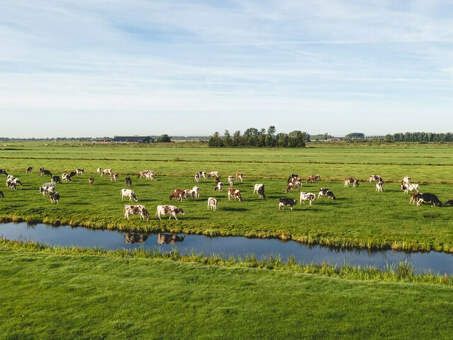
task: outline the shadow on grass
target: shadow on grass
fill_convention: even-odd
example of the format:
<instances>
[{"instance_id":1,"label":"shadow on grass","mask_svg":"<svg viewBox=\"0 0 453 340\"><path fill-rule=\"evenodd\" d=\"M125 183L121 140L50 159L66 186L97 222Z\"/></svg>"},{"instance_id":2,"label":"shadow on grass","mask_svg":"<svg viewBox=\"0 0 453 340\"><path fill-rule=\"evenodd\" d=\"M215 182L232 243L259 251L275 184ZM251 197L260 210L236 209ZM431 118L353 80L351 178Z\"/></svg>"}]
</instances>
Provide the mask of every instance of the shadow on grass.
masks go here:
<instances>
[{"instance_id":1,"label":"shadow on grass","mask_svg":"<svg viewBox=\"0 0 453 340\"><path fill-rule=\"evenodd\" d=\"M218 210L229 211L248 211L248 209L240 207L222 207Z\"/></svg>"}]
</instances>

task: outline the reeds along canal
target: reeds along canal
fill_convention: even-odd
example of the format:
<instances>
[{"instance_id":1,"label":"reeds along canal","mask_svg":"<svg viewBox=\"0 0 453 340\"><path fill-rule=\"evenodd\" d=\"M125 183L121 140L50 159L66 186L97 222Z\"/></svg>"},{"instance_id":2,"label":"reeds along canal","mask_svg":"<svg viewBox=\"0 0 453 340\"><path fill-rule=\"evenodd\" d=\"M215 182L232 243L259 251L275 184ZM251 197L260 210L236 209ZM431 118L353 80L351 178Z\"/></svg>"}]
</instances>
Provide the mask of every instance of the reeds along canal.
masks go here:
<instances>
[{"instance_id":1,"label":"reeds along canal","mask_svg":"<svg viewBox=\"0 0 453 340\"><path fill-rule=\"evenodd\" d=\"M89 248L101 248L109 250L142 248L146 250L154 250L159 249L164 252L169 252L177 248L180 253L194 253L209 256L213 254L223 257L238 256L244 258L248 255L254 255L258 260L271 256L280 256L284 262L292 256L297 263L303 264L320 263L327 263L335 265L371 266L382 269L403 262L411 263L418 273L428 272L453 275L453 255L436 252L425 253L421 252L409 253L390 250L374 251L365 250L335 249L319 246L311 246L303 245L293 241L285 242L275 239L252 239L241 237L210 237L199 235L179 235L163 233L157 234L126 233L109 230L94 230L81 227L60 226L55 227L42 224L30 225L23 223L6 223L0 225L0 237L12 240L37 242L51 246L73 246Z\"/></svg>"}]
</instances>

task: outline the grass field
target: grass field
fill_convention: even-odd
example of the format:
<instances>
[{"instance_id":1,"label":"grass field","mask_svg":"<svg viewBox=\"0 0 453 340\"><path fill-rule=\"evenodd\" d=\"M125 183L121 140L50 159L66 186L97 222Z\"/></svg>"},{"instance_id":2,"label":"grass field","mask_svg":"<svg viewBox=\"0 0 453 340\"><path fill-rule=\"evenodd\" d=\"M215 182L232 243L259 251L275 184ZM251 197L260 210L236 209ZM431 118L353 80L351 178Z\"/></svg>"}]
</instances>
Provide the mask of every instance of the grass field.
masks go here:
<instances>
[{"instance_id":1,"label":"grass field","mask_svg":"<svg viewBox=\"0 0 453 340\"><path fill-rule=\"evenodd\" d=\"M187 146L81 145L70 143L11 143L1 148L0 166L20 178L25 185L14 192L4 190L6 198L0 204L0 218L4 220L40 222L152 231L168 230L213 235L240 235L254 237L277 237L334 246L402 249L411 250L435 250L453 252L453 209L449 207L409 206L409 197L400 190L398 182L406 175L411 176L414 182L421 184L421 191L435 193L444 201L452 198L453 179L451 175L453 164L453 149L452 145L412 144L375 146L339 144L313 144L304 149L213 149L196 145ZM157 173L158 181L153 182L133 177L133 188L139 199L153 215L158 204L169 204L168 197L174 188L192 189L194 172L218 170L225 182L227 176L240 172L244 173L245 181L234 184L243 194L244 202L228 202L225 193L214 192L214 182L202 180L198 185L201 189L201 199L175 204L187 211L180 221L159 221L155 218L144 223L135 218L130 221L124 220L120 191L124 186L124 174L134 174L143 169L152 169ZM306 205L298 206L295 211L278 211L279 196L298 198L298 192L285 193L286 178L291 172L306 177L312 174L321 174L321 183L303 185L303 191L318 193L319 187L329 187L339 199L333 201L325 198L315 201L312 207ZM38 193L38 189L49 177L40 177L36 170L42 166L57 174L80 167L87 171L86 175L76 176L73 182L57 186L62 200L59 205L52 205ZM370 174L379 174L385 179L384 193L376 193L374 184L364 182L357 188L344 188L341 178L354 177L366 180ZM95 174L97 167L112 168L121 175L118 182L112 184L108 177ZM263 201L253 194L253 184L265 183L267 199ZM216 213L206 210L206 200L210 195L219 199L219 208ZM88 183L89 176L95 176L95 184L92 188ZM36 169L33 174L24 174L29 165Z\"/></svg>"},{"instance_id":2,"label":"grass field","mask_svg":"<svg viewBox=\"0 0 453 340\"><path fill-rule=\"evenodd\" d=\"M252 338L347 338L450 339L453 331L452 310L452 285L377 282L373 279L355 280L306 274L290 270L273 270L235 266L206 265L166 259L124 256L119 252L101 255L81 250L52 250L0 241L0 335L6 339L43 338L49 339L64 338L219 338L223 339Z\"/></svg>"}]
</instances>

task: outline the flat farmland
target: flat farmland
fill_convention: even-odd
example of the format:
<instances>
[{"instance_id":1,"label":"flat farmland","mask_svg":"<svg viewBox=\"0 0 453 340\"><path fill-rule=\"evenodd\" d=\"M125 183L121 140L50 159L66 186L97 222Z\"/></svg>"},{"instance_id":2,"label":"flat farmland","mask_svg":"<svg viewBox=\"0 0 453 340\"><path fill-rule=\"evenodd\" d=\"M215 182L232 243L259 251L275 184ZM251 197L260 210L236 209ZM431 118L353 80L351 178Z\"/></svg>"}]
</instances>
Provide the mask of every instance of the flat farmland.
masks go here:
<instances>
[{"instance_id":1,"label":"flat farmland","mask_svg":"<svg viewBox=\"0 0 453 340\"><path fill-rule=\"evenodd\" d=\"M19 178L25 184L15 192L4 190L5 198L0 204L0 216L3 220L41 222L57 224L83 225L94 228L114 228L122 230L172 231L213 235L239 235L253 237L276 237L309 243L348 247L387 248L414 250L435 250L453 252L453 209L449 207L411 206L407 195L398 186L403 176L410 176L414 182L421 184L421 192L435 193L443 202L453 197L453 146L446 144L390 144L386 145L336 144L310 144L304 149L216 149L194 144L177 143L168 145L100 145L51 142L46 143L7 143L0 147L0 166ZM179 221L158 220L154 215L156 205L169 203L168 197L175 188L188 189L194 187L193 176L198 171L218 171L224 183L228 176L239 172L244 174L244 181L233 185L243 194L244 202L228 201L226 192L215 192L213 180L202 180L197 184L201 189L201 199L172 203L184 209L186 213ZM302 190L317 194L320 187L332 189L338 199L334 201L323 198L314 202L312 206L298 204L294 211L278 211L278 198L282 196L298 199L298 190L285 194L286 178L294 172L304 178L318 173L323 181L313 184L304 184ZM58 185L61 201L60 205L51 205L48 198L43 199L37 189L50 178L39 176L38 167L43 167L58 175L79 168L84 168L87 174L74 177L72 182ZM126 175L130 175L140 204L145 204L152 217L150 221L139 221L137 217L128 221L123 218L123 204L120 193ZM120 175L118 183L96 174L97 167L111 168ZM374 184L365 182L371 174L381 175L385 181L383 193L376 193ZM131 175L150 168L157 174L157 182L138 179ZM342 179L346 177L354 177L363 181L358 188L344 188ZM253 194L254 183L264 183L267 197L264 201ZM206 200L211 196L219 200L218 212L207 211ZM24 174L27 166L34 166L34 173ZM96 178L94 187L87 184L90 176Z\"/></svg>"}]
</instances>

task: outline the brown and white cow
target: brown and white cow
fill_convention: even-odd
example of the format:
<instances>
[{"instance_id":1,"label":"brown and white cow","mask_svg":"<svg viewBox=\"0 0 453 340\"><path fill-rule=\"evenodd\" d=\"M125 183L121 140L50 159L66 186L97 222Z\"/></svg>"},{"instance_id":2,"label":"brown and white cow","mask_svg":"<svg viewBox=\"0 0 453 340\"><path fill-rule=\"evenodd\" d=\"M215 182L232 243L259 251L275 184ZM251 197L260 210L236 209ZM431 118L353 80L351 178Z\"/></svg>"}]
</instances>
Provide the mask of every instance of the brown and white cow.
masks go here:
<instances>
[{"instance_id":1,"label":"brown and white cow","mask_svg":"<svg viewBox=\"0 0 453 340\"><path fill-rule=\"evenodd\" d=\"M229 201L232 196L234 200L238 199L241 203L242 201L242 197L239 190L232 188L228 188L228 199Z\"/></svg>"},{"instance_id":2,"label":"brown and white cow","mask_svg":"<svg viewBox=\"0 0 453 340\"><path fill-rule=\"evenodd\" d=\"M315 181L319 181L321 180L320 175L311 175L313 176L309 176L306 181L306 183L314 183Z\"/></svg>"},{"instance_id":3,"label":"brown and white cow","mask_svg":"<svg viewBox=\"0 0 453 340\"><path fill-rule=\"evenodd\" d=\"M180 189L175 189L169 197L169 201L170 200L174 198L178 201L182 201L185 197L185 191Z\"/></svg>"},{"instance_id":4,"label":"brown and white cow","mask_svg":"<svg viewBox=\"0 0 453 340\"><path fill-rule=\"evenodd\" d=\"M344 186L348 188L351 183L353 187L358 187L359 185L359 181L357 179L353 178L346 178L344 182Z\"/></svg>"},{"instance_id":5,"label":"brown and white cow","mask_svg":"<svg viewBox=\"0 0 453 340\"><path fill-rule=\"evenodd\" d=\"M109 175L113 173L111 172L113 172L111 168L109 169L104 169L101 174L101 176L107 175L107 174Z\"/></svg>"},{"instance_id":6,"label":"brown and white cow","mask_svg":"<svg viewBox=\"0 0 453 340\"><path fill-rule=\"evenodd\" d=\"M230 187L232 187L234 184L234 180L233 176L228 176L228 182Z\"/></svg>"},{"instance_id":7,"label":"brown and white cow","mask_svg":"<svg viewBox=\"0 0 453 340\"><path fill-rule=\"evenodd\" d=\"M208 198L208 202L207 206L208 210L210 209L216 211L218 203L218 200L212 197L210 197Z\"/></svg>"},{"instance_id":8,"label":"brown and white cow","mask_svg":"<svg viewBox=\"0 0 453 340\"><path fill-rule=\"evenodd\" d=\"M144 205L125 205L124 208L124 217L128 219L130 215L136 215L134 214L140 215L140 219L147 220L149 220L149 214Z\"/></svg>"},{"instance_id":9,"label":"brown and white cow","mask_svg":"<svg viewBox=\"0 0 453 340\"><path fill-rule=\"evenodd\" d=\"M156 214L160 221L161 220L161 216L170 216L169 219L170 221L171 217L173 217L177 220L178 220L176 215L178 214L185 215L185 214L184 210L175 206L169 205L158 205L156 209Z\"/></svg>"},{"instance_id":10,"label":"brown and white cow","mask_svg":"<svg viewBox=\"0 0 453 340\"><path fill-rule=\"evenodd\" d=\"M381 176L377 175L370 175L369 180L370 183L375 182L383 182L383 180Z\"/></svg>"},{"instance_id":11,"label":"brown and white cow","mask_svg":"<svg viewBox=\"0 0 453 340\"><path fill-rule=\"evenodd\" d=\"M286 190L286 194L287 193L289 192L289 190L293 190L297 188L301 189L302 183L301 179L296 177L297 178L292 178L288 183Z\"/></svg>"},{"instance_id":12,"label":"brown and white cow","mask_svg":"<svg viewBox=\"0 0 453 340\"><path fill-rule=\"evenodd\" d=\"M90 185L94 185L94 178L92 177L89 178L89 183Z\"/></svg>"},{"instance_id":13,"label":"brown and white cow","mask_svg":"<svg viewBox=\"0 0 453 340\"><path fill-rule=\"evenodd\" d=\"M207 178L212 178L212 177L216 178L214 177L219 177L219 173L216 171L211 171L211 172L207 174Z\"/></svg>"},{"instance_id":14,"label":"brown and white cow","mask_svg":"<svg viewBox=\"0 0 453 340\"><path fill-rule=\"evenodd\" d=\"M236 180L240 180L242 183L243 179L243 174L241 173L236 173L236 177L235 175Z\"/></svg>"},{"instance_id":15,"label":"brown and white cow","mask_svg":"<svg viewBox=\"0 0 453 340\"><path fill-rule=\"evenodd\" d=\"M412 204L416 204L417 203L419 198L420 198L420 194L417 192L415 193L411 193L410 196L410 202L411 206Z\"/></svg>"},{"instance_id":16,"label":"brown and white cow","mask_svg":"<svg viewBox=\"0 0 453 340\"><path fill-rule=\"evenodd\" d=\"M110 177L111 182L116 182L118 179L118 174L116 173L112 173L111 172Z\"/></svg>"}]
</instances>

